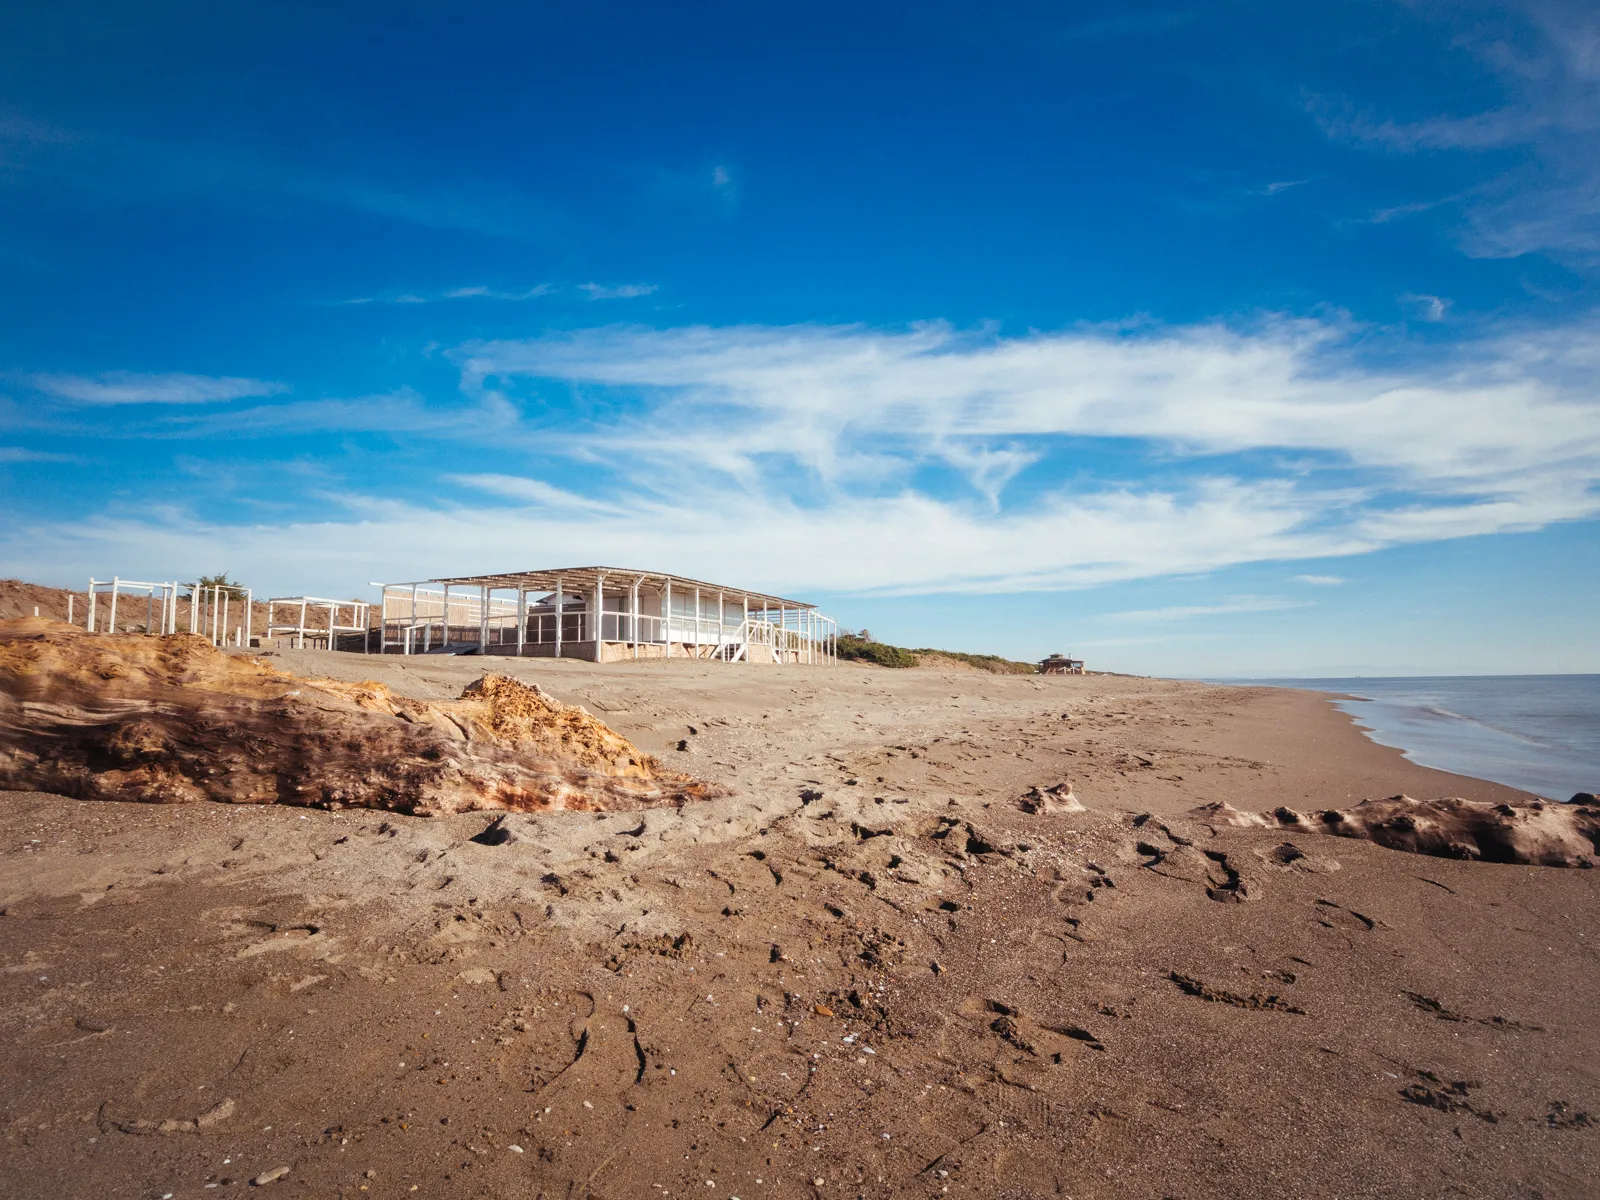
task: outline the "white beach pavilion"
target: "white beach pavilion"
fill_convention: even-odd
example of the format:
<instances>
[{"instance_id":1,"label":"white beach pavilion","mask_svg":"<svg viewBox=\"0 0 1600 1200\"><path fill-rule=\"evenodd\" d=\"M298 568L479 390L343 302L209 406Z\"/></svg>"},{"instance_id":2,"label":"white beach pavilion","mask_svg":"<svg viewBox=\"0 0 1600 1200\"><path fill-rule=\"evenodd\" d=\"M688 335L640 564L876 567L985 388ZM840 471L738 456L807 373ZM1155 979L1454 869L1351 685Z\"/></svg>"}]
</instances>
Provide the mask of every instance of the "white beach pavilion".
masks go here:
<instances>
[{"instance_id":1,"label":"white beach pavilion","mask_svg":"<svg viewBox=\"0 0 1600 1200\"><path fill-rule=\"evenodd\" d=\"M835 664L838 624L809 603L663 573L615 567L590 566L444 578L413 583L373 584L382 588L380 651L399 654L476 652L534 657L564 657L603 662L666 657L782 664Z\"/></svg>"}]
</instances>

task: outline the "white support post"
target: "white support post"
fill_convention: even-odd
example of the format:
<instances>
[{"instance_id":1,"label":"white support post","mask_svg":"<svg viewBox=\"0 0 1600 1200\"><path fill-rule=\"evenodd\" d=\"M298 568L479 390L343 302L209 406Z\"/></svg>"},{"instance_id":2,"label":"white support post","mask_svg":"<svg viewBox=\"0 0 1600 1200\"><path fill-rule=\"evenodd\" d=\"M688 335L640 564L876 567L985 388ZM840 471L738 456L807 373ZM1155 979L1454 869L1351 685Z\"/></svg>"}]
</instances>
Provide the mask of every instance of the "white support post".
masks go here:
<instances>
[{"instance_id":1,"label":"white support post","mask_svg":"<svg viewBox=\"0 0 1600 1200\"><path fill-rule=\"evenodd\" d=\"M630 590L629 604L630 614L630 633L631 657L637 661L638 655L639 627L639 592L641 579L636 577Z\"/></svg>"},{"instance_id":2,"label":"white support post","mask_svg":"<svg viewBox=\"0 0 1600 1200\"><path fill-rule=\"evenodd\" d=\"M86 630L91 633L95 633L97 588L97 581L90 577L86 603Z\"/></svg>"},{"instance_id":3,"label":"white support post","mask_svg":"<svg viewBox=\"0 0 1600 1200\"><path fill-rule=\"evenodd\" d=\"M701 589L697 586L694 591L694 657L698 660L700 656L701 636Z\"/></svg>"},{"instance_id":4,"label":"white support post","mask_svg":"<svg viewBox=\"0 0 1600 1200\"><path fill-rule=\"evenodd\" d=\"M526 594L526 589L519 585L517 597L517 654L519 658L523 656L525 645L525 637L527 617Z\"/></svg>"},{"instance_id":5,"label":"white support post","mask_svg":"<svg viewBox=\"0 0 1600 1200\"><path fill-rule=\"evenodd\" d=\"M445 583L443 597L443 617L441 649L447 650L450 643L449 628L450 616L449 612L450 594L450 585Z\"/></svg>"},{"instance_id":6,"label":"white support post","mask_svg":"<svg viewBox=\"0 0 1600 1200\"><path fill-rule=\"evenodd\" d=\"M750 650L749 609L749 597L747 593L742 598L743 615L741 627L741 640L743 651L743 659L748 664L751 660Z\"/></svg>"},{"instance_id":7,"label":"white support post","mask_svg":"<svg viewBox=\"0 0 1600 1200\"><path fill-rule=\"evenodd\" d=\"M564 619L564 593L563 582L558 578L555 596L555 603L556 623L554 656L559 659L562 655L562 646Z\"/></svg>"},{"instance_id":8,"label":"white support post","mask_svg":"<svg viewBox=\"0 0 1600 1200\"><path fill-rule=\"evenodd\" d=\"M119 577L114 576L112 582L111 600L109 616L108 632L114 634L116 630L116 612L119 584Z\"/></svg>"},{"instance_id":9,"label":"white support post","mask_svg":"<svg viewBox=\"0 0 1600 1200\"><path fill-rule=\"evenodd\" d=\"M301 600L299 606L299 612L296 649L304 649L307 614L307 604L306 600Z\"/></svg>"},{"instance_id":10,"label":"white support post","mask_svg":"<svg viewBox=\"0 0 1600 1200\"><path fill-rule=\"evenodd\" d=\"M148 589L147 598L147 616L144 633L148 636L154 632L152 627L154 620L154 587L153 585Z\"/></svg>"},{"instance_id":11,"label":"white support post","mask_svg":"<svg viewBox=\"0 0 1600 1200\"><path fill-rule=\"evenodd\" d=\"M245 602L246 606L244 632L244 644L247 648L253 640L253 589L247 589Z\"/></svg>"},{"instance_id":12,"label":"white support post","mask_svg":"<svg viewBox=\"0 0 1600 1200\"><path fill-rule=\"evenodd\" d=\"M73 610L75 598L75 594L69 593L68 599L67 616L67 621L69 625L73 623Z\"/></svg>"},{"instance_id":13,"label":"white support post","mask_svg":"<svg viewBox=\"0 0 1600 1200\"><path fill-rule=\"evenodd\" d=\"M671 578L665 580L664 601L665 657L671 658L672 636L672 605Z\"/></svg>"},{"instance_id":14,"label":"white support post","mask_svg":"<svg viewBox=\"0 0 1600 1200\"><path fill-rule=\"evenodd\" d=\"M597 576L594 597L594 631L595 647L593 659L596 663L602 663L604 598L603 586L604 576Z\"/></svg>"},{"instance_id":15,"label":"white support post","mask_svg":"<svg viewBox=\"0 0 1600 1200\"><path fill-rule=\"evenodd\" d=\"M225 646L227 641L226 631L228 608L230 598L228 592L219 590L221 594L221 607L217 630L217 638L214 643L219 646Z\"/></svg>"}]
</instances>

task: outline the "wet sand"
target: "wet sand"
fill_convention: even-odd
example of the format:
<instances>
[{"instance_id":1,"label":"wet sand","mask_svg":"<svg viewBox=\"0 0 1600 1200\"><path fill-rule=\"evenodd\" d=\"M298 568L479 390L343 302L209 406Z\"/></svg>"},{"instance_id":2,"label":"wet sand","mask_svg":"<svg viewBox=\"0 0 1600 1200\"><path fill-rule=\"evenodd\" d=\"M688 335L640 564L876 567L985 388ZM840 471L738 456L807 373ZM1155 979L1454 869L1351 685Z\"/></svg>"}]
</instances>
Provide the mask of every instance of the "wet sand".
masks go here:
<instances>
[{"instance_id":1,"label":"wet sand","mask_svg":"<svg viewBox=\"0 0 1600 1200\"><path fill-rule=\"evenodd\" d=\"M286 1196L1201 1196L1586 1195L1600 1159L1595 872L1430 859L1320 834L1205 826L1182 814L1216 800L1245 809L1334 807L1393 793L1505 801L1521 792L1408 764L1312 693L1106 677L1005 677L981 673L494 660L492 664L589 710L668 764L734 790L729 798L646 813L513 815L509 843L474 843L490 814L435 818L210 804L147 806L14 793L0 797L0 1030L12 1052L0 1061L0 1179L8 1196L198 1196L234 1194L282 1166L270 1188ZM484 663L284 652L269 661L303 673L379 681L418 699L454 698ZM1068 780L1087 812L1023 812L1021 794Z\"/></svg>"}]
</instances>

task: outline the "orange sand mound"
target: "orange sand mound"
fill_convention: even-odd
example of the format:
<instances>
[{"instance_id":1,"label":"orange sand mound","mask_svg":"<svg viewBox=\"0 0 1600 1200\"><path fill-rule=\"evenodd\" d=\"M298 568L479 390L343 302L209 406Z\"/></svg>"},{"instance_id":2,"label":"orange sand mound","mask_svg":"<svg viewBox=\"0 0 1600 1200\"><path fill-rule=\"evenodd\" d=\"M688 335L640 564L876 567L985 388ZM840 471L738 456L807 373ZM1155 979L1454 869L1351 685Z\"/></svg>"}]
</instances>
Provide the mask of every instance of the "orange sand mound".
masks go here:
<instances>
[{"instance_id":1,"label":"orange sand mound","mask_svg":"<svg viewBox=\"0 0 1600 1200\"><path fill-rule=\"evenodd\" d=\"M580 708L559 703L536 687L487 674L451 703L433 703L399 697L380 683L300 679L252 657L226 655L203 639L182 634L163 638L95 635L47 618L0 620L0 788L47 791L82 798L175 802L209 799L227 802L369 807L426 815L477 810L619 810L680 803L718 793L712 786L670 771Z\"/></svg>"}]
</instances>

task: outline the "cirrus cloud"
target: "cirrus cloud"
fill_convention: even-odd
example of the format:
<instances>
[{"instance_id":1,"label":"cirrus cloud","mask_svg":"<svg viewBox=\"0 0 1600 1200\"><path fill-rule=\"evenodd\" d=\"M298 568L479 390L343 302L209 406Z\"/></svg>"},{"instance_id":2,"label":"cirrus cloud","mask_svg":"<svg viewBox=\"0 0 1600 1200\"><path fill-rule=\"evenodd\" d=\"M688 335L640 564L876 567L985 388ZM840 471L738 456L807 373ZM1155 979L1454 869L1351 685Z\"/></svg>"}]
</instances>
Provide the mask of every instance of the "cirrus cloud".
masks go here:
<instances>
[{"instance_id":1,"label":"cirrus cloud","mask_svg":"<svg viewBox=\"0 0 1600 1200\"><path fill-rule=\"evenodd\" d=\"M223 402L244 398L273 396L290 390L286 384L249 378L204 376L184 373L149 374L124 371L112 371L95 376L60 374L36 374L28 381L38 390L59 399L88 405L159 404L195 404Z\"/></svg>"},{"instance_id":2,"label":"cirrus cloud","mask_svg":"<svg viewBox=\"0 0 1600 1200\"><path fill-rule=\"evenodd\" d=\"M316 498L303 517L256 528L184 521L90 523L12 530L0 550L19 565L96 541L93 563L142 545L156 557L248 542L254 561L291 579L324 552L352 581L493 569L514 545L537 546L540 561L611 559L771 590L893 594L1074 589L1142 577L1193 575L1250 562L1305 562L1420 542L1525 529L1600 514L1600 399L1592 382L1600 363L1600 320L1433 347L1328 320L1267 317L1229 324L1085 326L1015 337L933 323L886 331L856 326L609 327L457 347L462 396L446 404L415 392L351 401L304 401L172 418L170 434L261 434L270 430L383 431L406 442L448 442L473 456L421 490L379 484ZM1296 582L1331 585L1332 576L1305 575Z\"/></svg>"}]
</instances>

